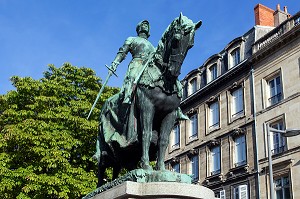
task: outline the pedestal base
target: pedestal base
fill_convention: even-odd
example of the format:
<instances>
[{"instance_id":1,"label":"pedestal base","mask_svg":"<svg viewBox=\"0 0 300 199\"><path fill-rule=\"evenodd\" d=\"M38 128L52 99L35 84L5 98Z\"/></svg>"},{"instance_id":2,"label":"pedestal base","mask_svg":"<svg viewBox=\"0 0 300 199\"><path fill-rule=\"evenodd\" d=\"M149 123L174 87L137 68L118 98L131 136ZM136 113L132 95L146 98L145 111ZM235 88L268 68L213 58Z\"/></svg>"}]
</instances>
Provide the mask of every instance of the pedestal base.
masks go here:
<instances>
[{"instance_id":1,"label":"pedestal base","mask_svg":"<svg viewBox=\"0 0 300 199\"><path fill-rule=\"evenodd\" d=\"M213 191L205 187L198 185L189 184L173 182L157 182L143 183L127 181L99 194L95 195L92 199L141 199L145 198L150 199L181 199L215 199Z\"/></svg>"}]
</instances>

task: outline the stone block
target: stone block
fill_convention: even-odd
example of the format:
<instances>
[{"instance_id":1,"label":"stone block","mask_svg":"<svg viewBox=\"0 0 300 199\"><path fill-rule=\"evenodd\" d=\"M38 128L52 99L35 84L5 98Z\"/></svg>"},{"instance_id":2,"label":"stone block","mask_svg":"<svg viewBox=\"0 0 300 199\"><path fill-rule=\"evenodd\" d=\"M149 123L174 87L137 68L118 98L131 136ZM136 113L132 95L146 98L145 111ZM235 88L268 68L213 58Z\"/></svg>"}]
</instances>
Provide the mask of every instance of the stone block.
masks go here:
<instances>
[{"instance_id":1,"label":"stone block","mask_svg":"<svg viewBox=\"0 0 300 199\"><path fill-rule=\"evenodd\" d=\"M150 199L215 199L213 191L205 187L198 185L182 183L174 182L157 182L143 183L127 181L123 183L112 188L108 190L98 194L92 197L92 199L141 199L145 198Z\"/></svg>"}]
</instances>

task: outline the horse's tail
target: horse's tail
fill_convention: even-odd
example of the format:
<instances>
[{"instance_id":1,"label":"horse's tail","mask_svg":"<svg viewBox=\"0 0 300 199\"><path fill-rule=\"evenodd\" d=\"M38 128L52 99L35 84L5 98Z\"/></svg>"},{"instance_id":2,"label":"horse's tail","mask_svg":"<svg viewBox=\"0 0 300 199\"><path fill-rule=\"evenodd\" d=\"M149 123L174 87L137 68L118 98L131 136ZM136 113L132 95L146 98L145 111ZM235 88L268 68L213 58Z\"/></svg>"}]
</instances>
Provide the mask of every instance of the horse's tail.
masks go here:
<instances>
[{"instance_id":1,"label":"horse's tail","mask_svg":"<svg viewBox=\"0 0 300 199\"><path fill-rule=\"evenodd\" d=\"M100 163L101 154L100 143L99 137L98 136L96 143L96 150L95 154L91 157L96 160L97 160L98 164Z\"/></svg>"}]
</instances>

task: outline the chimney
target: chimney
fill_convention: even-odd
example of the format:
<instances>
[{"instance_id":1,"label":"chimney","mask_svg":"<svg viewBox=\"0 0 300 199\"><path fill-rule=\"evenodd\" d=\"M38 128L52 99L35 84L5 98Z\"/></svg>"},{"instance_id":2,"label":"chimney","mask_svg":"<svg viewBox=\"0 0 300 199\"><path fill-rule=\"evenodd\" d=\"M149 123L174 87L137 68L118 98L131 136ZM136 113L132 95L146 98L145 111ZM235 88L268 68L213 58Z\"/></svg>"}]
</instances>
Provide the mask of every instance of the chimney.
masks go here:
<instances>
[{"instance_id":1,"label":"chimney","mask_svg":"<svg viewBox=\"0 0 300 199\"><path fill-rule=\"evenodd\" d=\"M273 17L274 10L271 9L261 4L257 4L254 9L255 19L255 25L268 26L274 26L274 15Z\"/></svg>"},{"instance_id":2,"label":"chimney","mask_svg":"<svg viewBox=\"0 0 300 199\"><path fill-rule=\"evenodd\" d=\"M274 23L275 27L279 25L283 22L289 18L290 18L290 14L287 11L287 6L284 6L284 10L283 12L280 8L280 6L278 3L277 8L277 9L274 13Z\"/></svg>"}]
</instances>

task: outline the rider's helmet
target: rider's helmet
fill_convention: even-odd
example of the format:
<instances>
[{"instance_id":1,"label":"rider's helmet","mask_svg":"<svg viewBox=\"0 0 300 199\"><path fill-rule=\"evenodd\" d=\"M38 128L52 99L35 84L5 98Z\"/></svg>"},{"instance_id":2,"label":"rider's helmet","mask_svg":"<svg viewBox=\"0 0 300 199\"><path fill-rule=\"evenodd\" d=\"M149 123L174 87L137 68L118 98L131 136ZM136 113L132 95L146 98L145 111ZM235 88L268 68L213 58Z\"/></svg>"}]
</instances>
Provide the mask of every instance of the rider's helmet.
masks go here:
<instances>
[{"instance_id":1,"label":"rider's helmet","mask_svg":"<svg viewBox=\"0 0 300 199\"><path fill-rule=\"evenodd\" d=\"M137 24L136 31L138 35L140 31L140 27L143 23L147 23L148 27L147 37L151 36L150 35L150 25L148 20L144 20L140 22Z\"/></svg>"}]
</instances>

